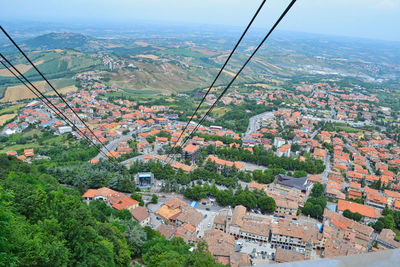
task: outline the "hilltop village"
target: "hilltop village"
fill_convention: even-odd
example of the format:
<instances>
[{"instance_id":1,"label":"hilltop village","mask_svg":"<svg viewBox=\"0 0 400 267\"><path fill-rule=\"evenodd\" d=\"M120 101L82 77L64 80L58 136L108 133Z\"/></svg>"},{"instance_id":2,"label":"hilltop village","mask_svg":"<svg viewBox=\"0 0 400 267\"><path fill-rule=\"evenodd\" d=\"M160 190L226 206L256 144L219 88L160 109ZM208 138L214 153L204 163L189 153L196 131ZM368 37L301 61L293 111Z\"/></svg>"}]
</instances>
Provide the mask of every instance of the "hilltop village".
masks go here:
<instances>
[{"instance_id":1,"label":"hilltop village","mask_svg":"<svg viewBox=\"0 0 400 267\"><path fill-rule=\"evenodd\" d=\"M69 135L77 141L86 135L96 144L103 143L108 147L89 160L92 165L103 164L108 158L129 170L136 189L134 193L108 184L95 188L84 188L82 199L87 203L100 199L116 210L129 210L133 219L143 226L150 226L168 239L181 236L187 244L196 244L205 239L211 253L218 262L235 266L288 262L363 253L400 247L400 187L398 183L400 163L400 137L387 129L399 127L400 117L396 117L390 108L380 104L376 95L344 90L332 83L300 84L289 90L275 90L266 88L261 84L244 85L248 91L232 90L222 100L221 107L229 107L251 101L270 110L250 117L246 132L238 132L218 124L218 119L209 117L207 126L200 126L194 135L188 136L197 124L191 123L181 139L179 139L190 115L184 110L166 105L149 105L132 100L107 97L114 91L100 81L98 72L79 73L76 78L81 80L82 91L68 93L65 97L74 110L93 130L89 132L59 99L51 98L54 104L79 127L79 131L68 125L38 100L31 101L21 108L17 117L2 129L1 135L8 138L35 129L45 129L55 136ZM25 142L23 147L4 153L29 163L38 160L45 160L52 157ZM216 97L211 93L205 103L212 103ZM182 93L181 99L189 97ZM182 139L188 140L183 146ZM277 106L275 100L281 100Z\"/></svg>"}]
</instances>

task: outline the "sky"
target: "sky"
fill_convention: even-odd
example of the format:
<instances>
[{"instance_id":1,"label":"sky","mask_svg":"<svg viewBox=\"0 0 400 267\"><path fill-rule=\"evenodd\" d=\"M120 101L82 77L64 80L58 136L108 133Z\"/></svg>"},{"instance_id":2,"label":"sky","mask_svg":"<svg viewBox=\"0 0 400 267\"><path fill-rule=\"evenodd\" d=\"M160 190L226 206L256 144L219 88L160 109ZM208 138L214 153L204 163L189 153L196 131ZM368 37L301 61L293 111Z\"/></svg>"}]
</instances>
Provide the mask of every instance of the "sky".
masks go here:
<instances>
[{"instance_id":1,"label":"sky","mask_svg":"<svg viewBox=\"0 0 400 267\"><path fill-rule=\"evenodd\" d=\"M138 22L177 24L182 25L201 24L245 27L260 4L262 0L1 0L0 8L0 19L5 22L30 21L73 23L108 23L128 25ZM400 0L298 0L277 29L293 31L366 38L385 40L400 41ZM258 28L267 28L271 26L290 1L286 0L267 0L254 25Z\"/></svg>"}]
</instances>

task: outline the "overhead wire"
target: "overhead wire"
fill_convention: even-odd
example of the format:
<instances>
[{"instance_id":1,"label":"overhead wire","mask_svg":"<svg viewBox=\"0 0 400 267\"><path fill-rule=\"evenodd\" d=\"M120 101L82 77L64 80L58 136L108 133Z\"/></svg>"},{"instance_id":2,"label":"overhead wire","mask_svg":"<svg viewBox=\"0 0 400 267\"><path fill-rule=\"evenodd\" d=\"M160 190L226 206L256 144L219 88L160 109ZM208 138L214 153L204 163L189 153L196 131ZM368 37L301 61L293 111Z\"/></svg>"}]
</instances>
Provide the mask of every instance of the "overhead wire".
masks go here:
<instances>
[{"instance_id":1,"label":"overhead wire","mask_svg":"<svg viewBox=\"0 0 400 267\"><path fill-rule=\"evenodd\" d=\"M246 34L256 18L263 7L266 1L267 0L263 0L258 8L242 34L227 58L216 76L205 94L198 105L191 117L182 131L179 136L174 147L176 147L184 134L190 123L193 119L196 114L208 95L216 82L225 68L231 58L235 52L237 48ZM171 155L169 154L168 154L167 158Z\"/></svg>"},{"instance_id":2,"label":"overhead wire","mask_svg":"<svg viewBox=\"0 0 400 267\"><path fill-rule=\"evenodd\" d=\"M185 140L182 144L183 147L189 139L193 136L193 134L197 131L201 124L212 110L213 110L215 106L220 100L236 79L246 66L251 60L264 43L275 29L281 21L286 15L292 7L295 4L296 0L292 0L273 26L259 44L242 66L222 92L216 100L204 115L200 121L187 137L186 136Z\"/></svg>"}]
</instances>

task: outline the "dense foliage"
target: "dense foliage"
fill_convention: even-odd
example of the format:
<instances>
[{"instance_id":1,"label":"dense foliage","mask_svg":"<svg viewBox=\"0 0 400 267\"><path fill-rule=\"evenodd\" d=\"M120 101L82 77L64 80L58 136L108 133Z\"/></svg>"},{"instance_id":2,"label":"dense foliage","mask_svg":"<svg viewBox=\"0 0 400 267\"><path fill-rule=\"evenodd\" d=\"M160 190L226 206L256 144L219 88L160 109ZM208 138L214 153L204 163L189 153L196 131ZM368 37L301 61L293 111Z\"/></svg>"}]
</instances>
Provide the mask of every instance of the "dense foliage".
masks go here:
<instances>
[{"instance_id":1,"label":"dense foliage","mask_svg":"<svg viewBox=\"0 0 400 267\"><path fill-rule=\"evenodd\" d=\"M201 244L193 253L189 251L189 246L180 238L168 241L157 232L148 227L143 228L131 219L131 215L128 210L118 211L111 208L101 201L93 201L88 205L83 202L79 191L61 186L53 176L42 172L40 166L23 163L15 158L0 154L0 266L131 266L132 258L141 261L148 266L219 266L208 251L206 244Z\"/></svg>"},{"instance_id":2,"label":"dense foliage","mask_svg":"<svg viewBox=\"0 0 400 267\"><path fill-rule=\"evenodd\" d=\"M400 231L400 211L395 211L390 209L386 207L386 208L383 209L382 213L383 217L379 218L377 222L371 225L375 230L379 232L383 229L390 229L394 231Z\"/></svg>"},{"instance_id":3,"label":"dense foliage","mask_svg":"<svg viewBox=\"0 0 400 267\"><path fill-rule=\"evenodd\" d=\"M357 213L353 213L349 210L347 209L343 212L343 216L347 218L351 219L355 221L360 221L362 219L362 215L360 213L356 212Z\"/></svg>"},{"instance_id":4,"label":"dense foliage","mask_svg":"<svg viewBox=\"0 0 400 267\"><path fill-rule=\"evenodd\" d=\"M274 199L266 195L264 191L258 190L250 191L247 187L243 190L240 186L234 193L232 189L223 190L219 190L215 185L209 186L210 185L199 186L189 187L184 190L184 196L190 199L195 200L200 200L209 196L214 196L218 204L222 206L233 206L242 205L249 209L253 209L258 208L262 211L271 213L275 211L276 205Z\"/></svg>"},{"instance_id":5,"label":"dense foliage","mask_svg":"<svg viewBox=\"0 0 400 267\"><path fill-rule=\"evenodd\" d=\"M250 117L265 112L273 110L273 106L257 105L256 101L246 99L246 101L239 105L233 105L228 106L230 110L220 117L216 118L215 123L216 125L220 125L225 128L230 129L236 132L245 132L248 126ZM276 103L277 105L282 100L277 100Z\"/></svg>"},{"instance_id":6,"label":"dense foliage","mask_svg":"<svg viewBox=\"0 0 400 267\"><path fill-rule=\"evenodd\" d=\"M309 215L314 218L322 218L323 213L325 208L327 204L327 201L323 195L323 188L322 184L318 183L313 186L310 197L307 200L302 210L303 214L308 215Z\"/></svg>"},{"instance_id":7,"label":"dense foliage","mask_svg":"<svg viewBox=\"0 0 400 267\"><path fill-rule=\"evenodd\" d=\"M224 148L216 149L211 146L205 148L209 154L215 154L224 159L235 161L243 161L265 166L269 168L281 168L287 170L299 171L303 171L314 174L323 172L325 168L323 161L312 158L307 158L304 162L297 159L292 158L288 157L280 157L276 156L273 152L267 151L261 147L253 147L253 153L247 150L232 148ZM304 175L304 172L300 173Z\"/></svg>"},{"instance_id":8,"label":"dense foliage","mask_svg":"<svg viewBox=\"0 0 400 267\"><path fill-rule=\"evenodd\" d=\"M89 188L98 188L106 186L115 190L125 192L131 192L135 189L135 185L130 174L129 174L128 170L121 166L109 161L101 161L96 164L91 164L87 162L64 166L48 166L47 163L43 163L40 168L45 170L49 174L54 175L60 183L74 186L82 192L86 191Z\"/></svg>"}]
</instances>

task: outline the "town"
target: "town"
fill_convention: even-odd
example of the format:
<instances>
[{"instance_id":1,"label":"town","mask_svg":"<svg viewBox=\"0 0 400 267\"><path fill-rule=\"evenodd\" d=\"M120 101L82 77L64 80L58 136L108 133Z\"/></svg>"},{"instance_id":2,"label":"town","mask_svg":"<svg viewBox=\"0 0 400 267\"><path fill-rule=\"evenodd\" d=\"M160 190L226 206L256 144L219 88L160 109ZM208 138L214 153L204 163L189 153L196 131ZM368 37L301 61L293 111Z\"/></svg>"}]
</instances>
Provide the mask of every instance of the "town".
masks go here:
<instances>
[{"instance_id":1,"label":"town","mask_svg":"<svg viewBox=\"0 0 400 267\"><path fill-rule=\"evenodd\" d=\"M198 123L192 122L182 137L189 138L183 147L180 138L189 116L185 111L166 105L150 105L127 99L113 99L106 96L114 90L101 82L101 73L91 72L76 75L84 89L66 94L68 102L93 131L87 131L71 111L66 113L80 128L79 132L61 120L39 100L31 101L21 108L17 117L3 128L1 135L7 138L35 129L47 129L55 136L71 135L76 140L83 139L82 132L90 137L94 143L107 145L89 161L93 165L102 164L107 158L129 170L135 185L135 192L120 190L109 185L98 188L85 188L82 197L88 205L92 201L103 201L116 210L126 209L141 226L149 226L167 238L182 237L186 243L195 245L202 240L206 241L210 252L218 262L235 266L257 265L342 256L396 248L400 248L400 188L398 184L400 161L399 137L386 131L386 127L399 127L400 117L393 117L390 107L380 106L377 96L343 89L333 83L299 84L291 90L272 90L261 84L244 84L245 91L237 87L222 99L222 107L250 101L270 110L250 117L246 131L241 133L217 124L219 120L209 116L207 126L202 124L194 135L189 135ZM6 151L6 154L27 162L50 159L50 155L38 153L28 142L23 149ZM66 105L60 101L52 97L53 104L62 110ZM111 66L110 59L105 56L103 61ZM213 94L206 101L213 101ZM183 93L180 98L188 98Z\"/></svg>"}]
</instances>

